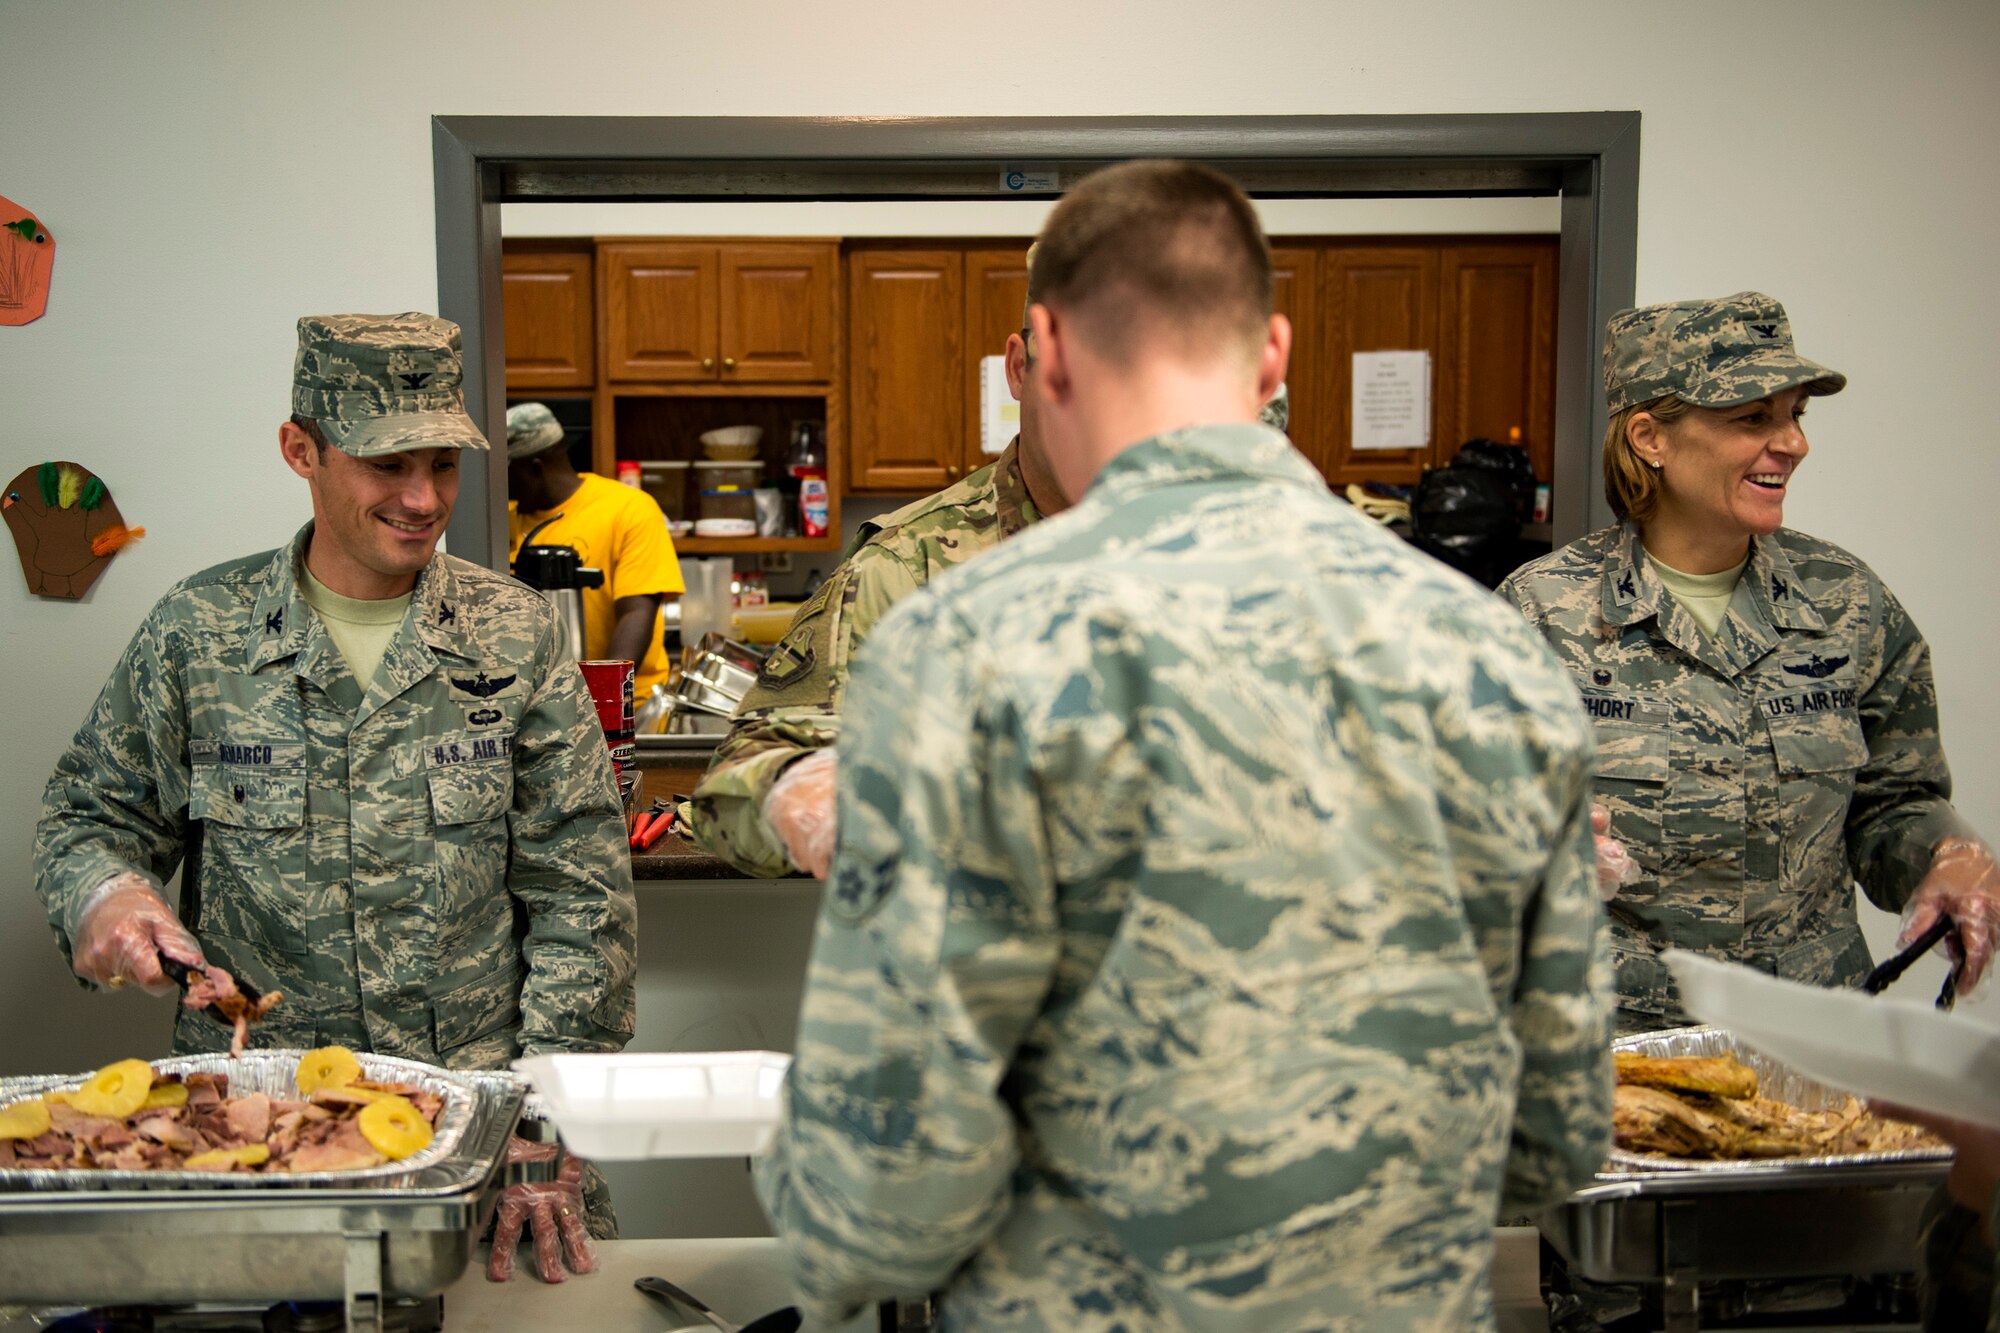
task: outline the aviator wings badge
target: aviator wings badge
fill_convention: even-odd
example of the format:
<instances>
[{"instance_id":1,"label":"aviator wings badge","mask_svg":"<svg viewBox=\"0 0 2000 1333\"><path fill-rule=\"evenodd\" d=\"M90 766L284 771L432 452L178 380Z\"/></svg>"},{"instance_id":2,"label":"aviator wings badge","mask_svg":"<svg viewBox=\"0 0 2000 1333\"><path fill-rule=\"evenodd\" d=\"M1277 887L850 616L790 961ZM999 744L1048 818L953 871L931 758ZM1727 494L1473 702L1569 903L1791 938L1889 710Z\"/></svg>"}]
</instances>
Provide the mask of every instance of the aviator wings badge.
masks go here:
<instances>
[{"instance_id":1,"label":"aviator wings badge","mask_svg":"<svg viewBox=\"0 0 2000 1333\"><path fill-rule=\"evenodd\" d=\"M457 678L450 678L451 685L477 698L488 698L511 685L518 678L514 673L490 680L482 670L473 681Z\"/></svg>"}]
</instances>

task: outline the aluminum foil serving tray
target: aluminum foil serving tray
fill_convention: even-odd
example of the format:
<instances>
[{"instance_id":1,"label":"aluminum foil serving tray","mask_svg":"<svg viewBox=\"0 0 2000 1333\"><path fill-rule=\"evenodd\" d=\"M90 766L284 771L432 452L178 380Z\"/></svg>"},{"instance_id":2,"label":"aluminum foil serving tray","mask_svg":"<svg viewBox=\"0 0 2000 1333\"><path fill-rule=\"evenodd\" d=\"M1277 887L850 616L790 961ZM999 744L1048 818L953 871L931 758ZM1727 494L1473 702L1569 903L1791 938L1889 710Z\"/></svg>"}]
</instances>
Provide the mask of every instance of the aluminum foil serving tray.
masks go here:
<instances>
[{"instance_id":1,"label":"aluminum foil serving tray","mask_svg":"<svg viewBox=\"0 0 2000 1333\"><path fill-rule=\"evenodd\" d=\"M1759 1097L1785 1102L1808 1112L1840 1108L1849 1095L1800 1075L1776 1061L1739 1044L1728 1032L1716 1027L1701 1026L1669 1030L1616 1039L1613 1050L1655 1057L1704 1057L1732 1055L1757 1073ZM1609 1179L1621 1174L1682 1171L1714 1176L1751 1176L1760 1178L1828 1167L1855 1167L1896 1163L1951 1162L1953 1154L1948 1146L1898 1151L1746 1160L1683 1159L1659 1154L1635 1153L1614 1147L1607 1158L1610 1172L1600 1178Z\"/></svg>"},{"instance_id":2,"label":"aluminum foil serving tray","mask_svg":"<svg viewBox=\"0 0 2000 1333\"><path fill-rule=\"evenodd\" d=\"M308 1188L379 1188L406 1183L454 1157L475 1114L480 1096L479 1075L459 1073L404 1059L371 1054L359 1054L363 1077L371 1080L414 1084L442 1098L432 1144L413 1156L374 1167L312 1172L199 1172L182 1170L0 1169L0 1194L27 1191L214 1189L284 1190ZM228 1076L229 1096L260 1094L288 1100L304 1100L294 1080L302 1050L247 1050L241 1057L213 1054L173 1057L150 1062L159 1072L174 1074L214 1073ZM0 1105L50 1092L78 1088L92 1075L86 1074L0 1078Z\"/></svg>"},{"instance_id":3,"label":"aluminum foil serving tray","mask_svg":"<svg viewBox=\"0 0 2000 1333\"><path fill-rule=\"evenodd\" d=\"M511 1073L452 1072L389 1057L361 1055L362 1071L371 1078L420 1083L446 1097L433 1148L391 1166L354 1171L239 1176L181 1172L11 1171L0 1174L0 1301L62 1306L344 1300L349 1330L378 1329L382 1302L389 1297L427 1297L463 1274L502 1185L504 1148L521 1114L526 1082ZM297 1052L248 1052L231 1072L237 1090L291 1091ZM80 1080L74 1076L0 1080L0 1099L70 1085ZM226 1055L156 1060L157 1068L190 1072L228 1064Z\"/></svg>"},{"instance_id":4,"label":"aluminum foil serving tray","mask_svg":"<svg viewBox=\"0 0 2000 1333\"><path fill-rule=\"evenodd\" d=\"M1915 1264L1915 1235L1922 1210L1951 1167L1949 1148L1901 1152L1746 1161L1693 1162L1614 1150L1595 1182L1537 1218L1537 1226L1576 1274L1599 1282L1664 1283L1668 1330L1692 1329L1695 1291L1702 1280L1779 1278L1907 1273ZM1726 1031L1696 1026L1619 1039L1613 1048L1658 1056L1717 1055L1732 1051L1758 1071L1761 1094L1812 1110L1841 1104L1845 1094L1823 1087L1747 1050L1738 1050Z\"/></svg>"}]
</instances>

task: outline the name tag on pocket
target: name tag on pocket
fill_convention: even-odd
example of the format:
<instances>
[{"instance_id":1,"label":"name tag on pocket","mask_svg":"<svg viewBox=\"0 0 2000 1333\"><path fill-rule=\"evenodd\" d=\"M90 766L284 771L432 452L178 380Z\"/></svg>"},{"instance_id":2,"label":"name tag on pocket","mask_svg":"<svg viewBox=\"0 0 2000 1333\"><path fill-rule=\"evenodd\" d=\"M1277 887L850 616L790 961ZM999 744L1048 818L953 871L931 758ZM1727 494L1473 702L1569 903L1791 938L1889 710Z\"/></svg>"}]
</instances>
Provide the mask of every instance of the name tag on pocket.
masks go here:
<instances>
[{"instance_id":1,"label":"name tag on pocket","mask_svg":"<svg viewBox=\"0 0 2000 1333\"><path fill-rule=\"evenodd\" d=\"M1670 708L1664 702L1611 694L1587 689L1581 692L1585 713L1597 722L1618 722L1651 727L1664 727L1670 722Z\"/></svg>"},{"instance_id":2,"label":"name tag on pocket","mask_svg":"<svg viewBox=\"0 0 2000 1333\"><path fill-rule=\"evenodd\" d=\"M279 743L239 742L193 739L188 743L191 766L216 766L273 771L296 771L304 768L304 744L296 742Z\"/></svg>"}]
</instances>

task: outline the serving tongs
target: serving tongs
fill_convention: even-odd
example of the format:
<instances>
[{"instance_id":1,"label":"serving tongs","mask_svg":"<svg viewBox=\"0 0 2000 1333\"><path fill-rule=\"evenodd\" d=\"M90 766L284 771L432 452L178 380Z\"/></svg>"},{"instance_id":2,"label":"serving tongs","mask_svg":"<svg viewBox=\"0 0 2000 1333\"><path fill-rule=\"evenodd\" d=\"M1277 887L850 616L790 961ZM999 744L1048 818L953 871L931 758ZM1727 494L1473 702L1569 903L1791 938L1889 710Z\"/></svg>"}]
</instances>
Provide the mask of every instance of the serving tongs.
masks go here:
<instances>
[{"instance_id":1,"label":"serving tongs","mask_svg":"<svg viewBox=\"0 0 2000 1333\"><path fill-rule=\"evenodd\" d=\"M1869 995L1879 994L1911 967L1915 961L1949 935L1963 959L1963 951L1955 922L1948 916L1943 915L1907 947L1875 968L1863 981L1861 989ZM1955 1003L1958 972L1963 964L1959 962L1951 965L1934 1006L1940 1010L1950 1011Z\"/></svg>"},{"instance_id":2,"label":"serving tongs","mask_svg":"<svg viewBox=\"0 0 2000 1333\"><path fill-rule=\"evenodd\" d=\"M184 999L192 982L191 974L198 971L205 973L206 969L193 967L168 957L163 953L158 956L162 972L177 985ZM231 974L238 993L254 1011L264 995L251 985ZM201 1011L223 1026L234 1029L234 1021L221 1013L215 1004L204 1005Z\"/></svg>"},{"instance_id":3,"label":"serving tongs","mask_svg":"<svg viewBox=\"0 0 2000 1333\"><path fill-rule=\"evenodd\" d=\"M662 1277L652 1276L635 1279L635 1288L672 1306L678 1305L694 1311L721 1333L794 1333L802 1325L802 1316L796 1308L788 1306L757 1317L742 1325L736 1325L723 1318L703 1302L682 1288Z\"/></svg>"}]
</instances>

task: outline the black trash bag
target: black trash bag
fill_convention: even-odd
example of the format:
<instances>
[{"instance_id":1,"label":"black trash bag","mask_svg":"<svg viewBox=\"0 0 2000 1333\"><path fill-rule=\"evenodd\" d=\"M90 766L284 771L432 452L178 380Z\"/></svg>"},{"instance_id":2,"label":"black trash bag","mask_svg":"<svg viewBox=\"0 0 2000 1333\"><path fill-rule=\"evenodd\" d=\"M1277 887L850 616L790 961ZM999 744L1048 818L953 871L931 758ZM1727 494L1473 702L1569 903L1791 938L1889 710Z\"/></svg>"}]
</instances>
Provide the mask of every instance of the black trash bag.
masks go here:
<instances>
[{"instance_id":1,"label":"black trash bag","mask_svg":"<svg viewBox=\"0 0 2000 1333\"><path fill-rule=\"evenodd\" d=\"M1419 481L1412 504L1412 541L1417 547L1491 589L1518 565L1520 520L1516 513L1512 482L1500 471L1480 466L1461 466L1457 464L1430 471Z\"/></svg>"},{"instance_id":2,"label":"black trash bag","mask_svg":"<svg viewBox=\"0 0 2000 1333\"><path fill-rule=\"evenodd\" d=\"M1451 467L1473 467L1491 470L1508 481L1513 499L1517 523L1526 523L1532 513L1537 480L1526 449L1518 444L1507 444L1484 438L1478 438L1466 442L1452 462Z\"/></svg>"}]
</instances>

